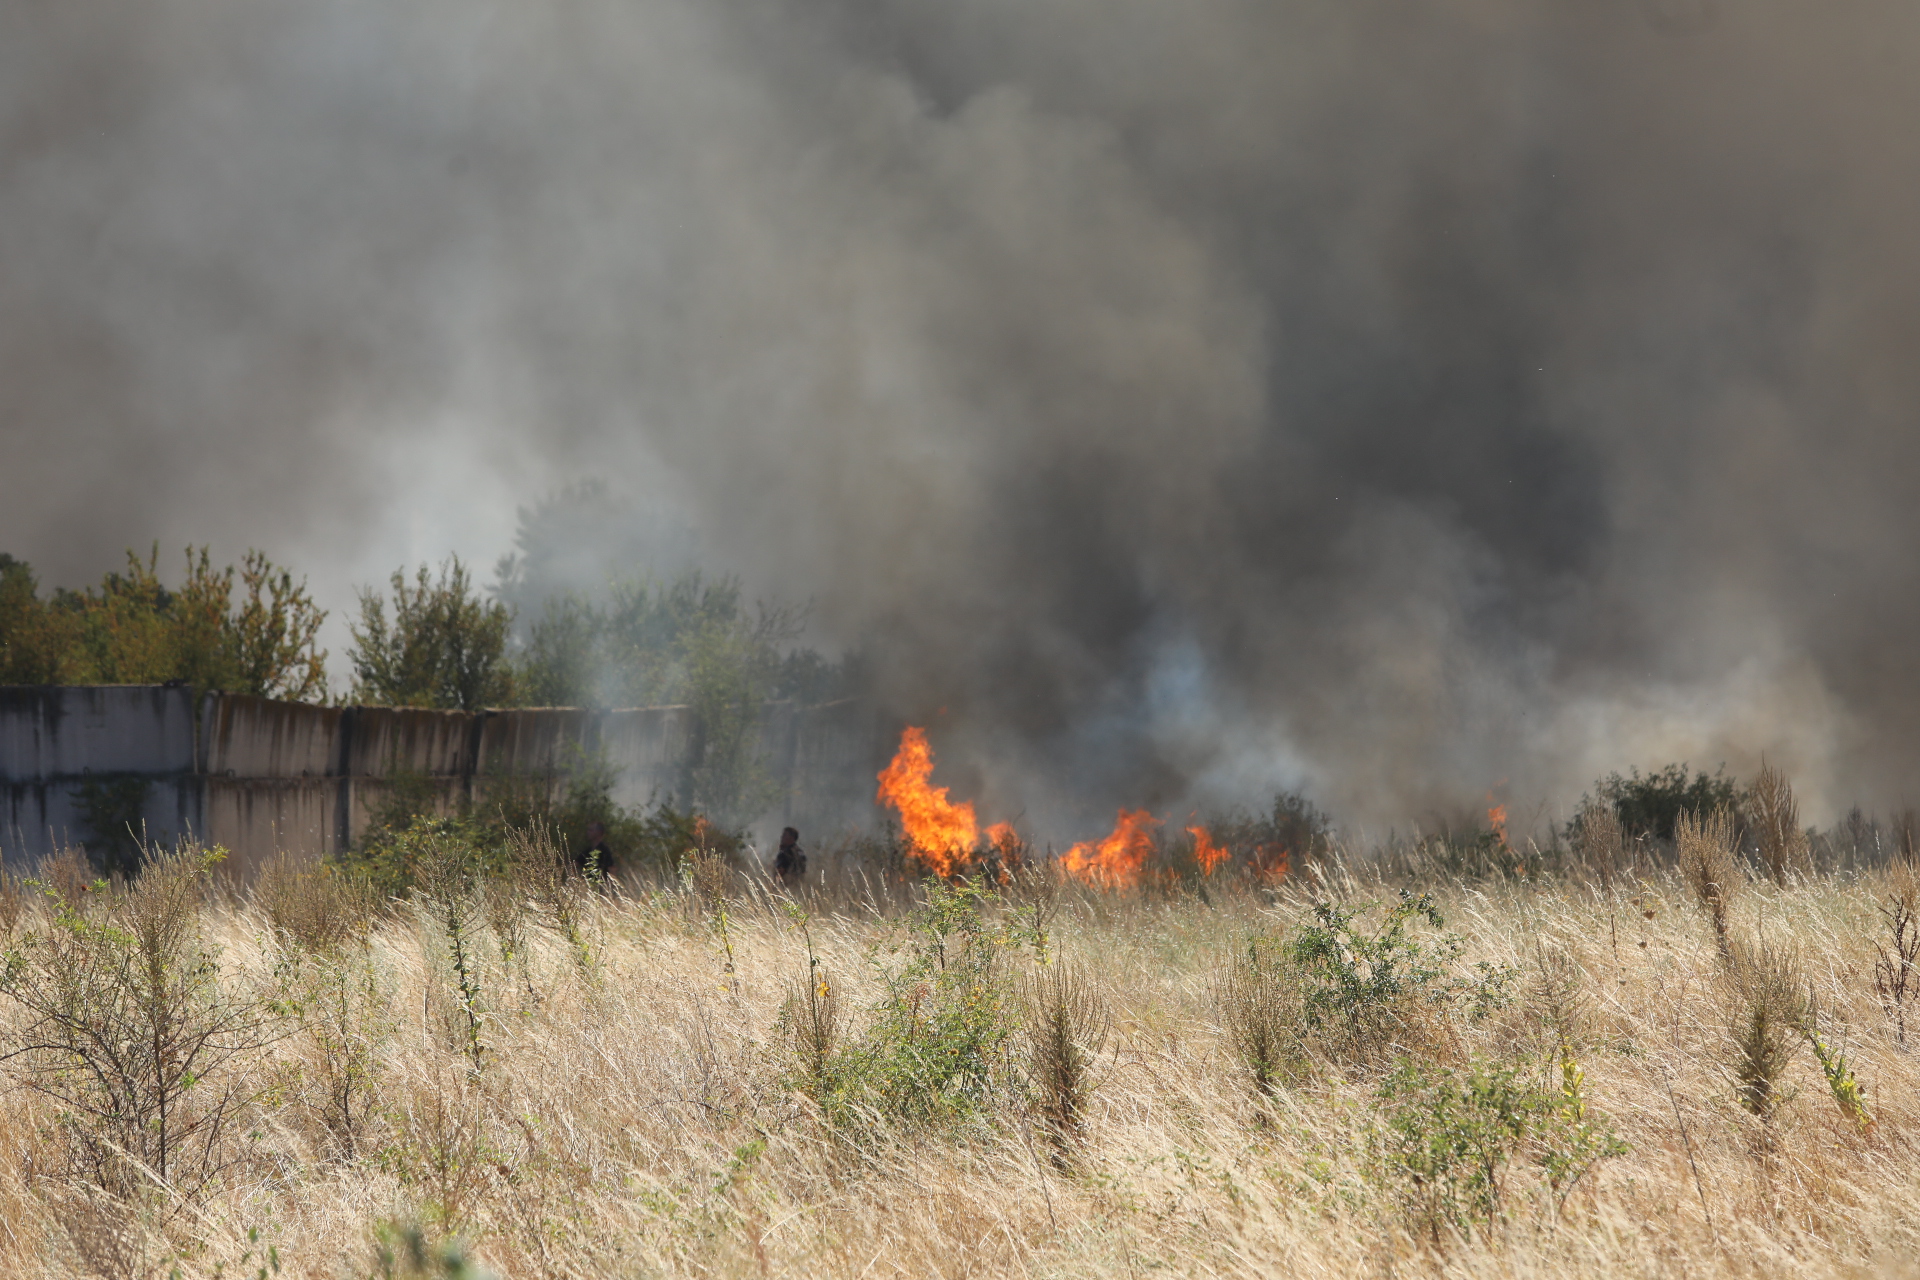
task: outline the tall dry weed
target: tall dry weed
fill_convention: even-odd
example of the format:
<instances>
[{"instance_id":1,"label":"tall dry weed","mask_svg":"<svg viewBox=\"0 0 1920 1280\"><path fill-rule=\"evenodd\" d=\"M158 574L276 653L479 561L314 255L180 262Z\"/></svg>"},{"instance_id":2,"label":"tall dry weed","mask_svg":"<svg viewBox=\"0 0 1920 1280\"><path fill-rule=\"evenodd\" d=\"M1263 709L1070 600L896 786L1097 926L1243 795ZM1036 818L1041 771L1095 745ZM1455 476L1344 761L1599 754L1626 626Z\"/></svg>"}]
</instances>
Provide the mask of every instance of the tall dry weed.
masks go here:
<instances>
[{"instance_id":1,"label":"tall dry weed","mask_svg":"<svg viewBox=\"0 0 1920 1280\"><path fill-rule=\"evenodd\" d=\"M1307 1071L1307 1063L1303 1039L1301 996L1281 938L1256 935L1215 975L1215 1002L1233 1057L1245 1071L1257 1095L1265 1095Z\"/></svg>"},{"instance_id":2,"label":"tall dry weed","mask_svg":"<svg viewBox=\"0 0 1920 1280\"><path fill-rule=\"evenodd\" d=\"M1070 962L1058 961L1040 969L1028 979L1025 990L1027 1066L1031 1099L1057 1166L1067 1168L1081 1139L1094 1085L1093 1068L1110 1029L1110 1018L1098 994L1081 969Z\"/></svg>"},{"instance_id":3,"label":"tall dry weed","mask_svg":"<svg viewBox=\"0 0 1920 1280\"><path fill-rule=\"evenodd\" d=\"M1751 788L1749 802L1753 817L1753 829L1758 841L1761 866L1777 888L1785 889L1789 876L1809 868L1810 845L1806 833L1801 827L1797 800L1784 772L1764 763Z\"/></svg>"},{"instance_id":4,"label":"tall dry weed","mask_svg":"<svg viewBox=\"0 0 1920 1280\"><path fill-rule=\"evenodd\" d=\"M1809 1015L1807 991L1796 949L1762 943L1737 944L1731 949L1728 978L1731 995L1727 1026L1730 1049L1729 1071L1741 1106L1763 1122L1770 1122L1787 1096L1784 1077L1800 1042Z\"/></svg>"},{"instance_id":5,"label":"tall dry weed","mask_svg":"<svg viewBox=\"0 0 1920 1280\"><path fill-rule=\"evenodd\" d=\"M1705 815L1682 811L1674 827L1680 873L1696 902L1710 920L1722 958L1731 958L1728 912L1731 899L1744 880L1737 853L1734 819L1729 809L1719 809Z\"/></svg>"},{"instance_id":6,"label":"tall dry weed","mask_svg":"<svg viewBox=\"0 0 1920 1280\"><path fill-rule=\"evenodd\" d=\"M332 864L295 858L283 852L265 862L251 888L251 898L279 938L312 954L328 956L365 942L381 906L380 897L366 877Z\"/></svg>"},{"instance_id":7,"label":"tall dry weed","mask_svg":"<svg viewBox=\"0 0 1920 1280\"><path fill-rule=\"evenodd\" d=\"M1626 834L1613 807L1603 804L1592 806L1582 815L1575 838L1577 856L1594 874L1603 890L1612 890L1625 862Z\"/></svg>"}]
</instances>

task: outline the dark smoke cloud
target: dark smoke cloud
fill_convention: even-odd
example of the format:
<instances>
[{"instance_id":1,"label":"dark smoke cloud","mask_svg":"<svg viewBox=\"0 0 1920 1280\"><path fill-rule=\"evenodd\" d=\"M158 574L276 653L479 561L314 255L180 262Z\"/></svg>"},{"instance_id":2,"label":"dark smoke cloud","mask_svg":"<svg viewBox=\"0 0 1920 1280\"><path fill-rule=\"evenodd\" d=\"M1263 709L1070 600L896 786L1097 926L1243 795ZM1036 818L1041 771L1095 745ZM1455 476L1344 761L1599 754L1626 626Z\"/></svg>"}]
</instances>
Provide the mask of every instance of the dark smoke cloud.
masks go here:
<instances>
[{"instance_id":1,"label":"dark smoke cloud","mask_svg":"<svg viewBox=\"0 0 1920 1280\"><path fill-rule=\"evenodd\" d=\"M0 10L0 543L63 583L93 578L129 543L259 545L306 568L336 604L395 565L459 550L484 566L510 543L514 506L586 476L608 481L607 521L679 529L762 592L812 600L827 638L877 648L884 694L904 715L939 716L941 758L996 811L1079 823L1121 801L1168 806L1300 785L1349 818L1416 817L1487 792L1562 806L1600 770L1679 758L1745 769L1764 751L1796 771L1819 810L1905 801L1920 721L1913 653L1919 489L1920 177L1920 10L1889 0L1347 0L1341 4L1246 0L577 0L541 6L490 0L156 0L131 8L73 0Z\"/></svg>"}]
</instances>

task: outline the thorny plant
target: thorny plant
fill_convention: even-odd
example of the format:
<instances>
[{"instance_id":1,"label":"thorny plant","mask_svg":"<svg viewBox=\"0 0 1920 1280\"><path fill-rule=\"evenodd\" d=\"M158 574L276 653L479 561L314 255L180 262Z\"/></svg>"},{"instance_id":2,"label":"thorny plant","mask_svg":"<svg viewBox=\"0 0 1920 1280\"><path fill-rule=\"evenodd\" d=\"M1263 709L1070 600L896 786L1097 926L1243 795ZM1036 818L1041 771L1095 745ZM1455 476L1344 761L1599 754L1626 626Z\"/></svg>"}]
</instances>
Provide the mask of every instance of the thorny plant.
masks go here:
<instances>
[{"instance_id":1,"label":"thorny plant","mask_svg":"<svg viewBox=\"0 0 1920 1280\"><path fill-rule=\"evenodd\" d=\"M1789 1095L1783 1081L1808 1017L1807 999L1797 955L1790 949L1761 944L1733 946L1729 953L1728 979L1732 996L1728 1019L1728 1034L1731 1050L1730 1073L1740 1105L1764 1123L1770 1122Z\"/></svg>"},{"instance_id":2,"label":"thorny plant","mask_svg":"<svg viewBox=\"0 0 1920 1280\"><path fill-rule=\"evenodd\" d=\"M0 991L28 1015L4 1056L26 1085L62 1107L61 1126L74 1170L122 1200L150 1182L192 1200L240 1153L233 1129L255 1097L234 1069L243 1058L283 1035L283 1007L270 993L232 982L222 991L218 952L201 937L200 912L211 868L225 853L186 842L171 850L149 849L144 874L122 890L99 883L79 902L48 886L48 920L13 941L0 974Z\"/></svg>"},{"instance_id":3,"label":"thorny plant","mask_svg":"<svg viewBox=\"0 0 1920 1280\"><path fill-rule=\"evenodd\" d=\"M1083 973L1073 964L1057 961L1041 968L1027 980L1025 989L1027 1066L1030 1099L1058 1168L1068 1169L1084 1127L1085 1115L1094 1088L1093 1065L1105 1043L1111 1019Z\"/></svg>"},{"instance_id":4,"label":"thorny plant","mask_svg":"<svg viewBox=\"0 0 1920 1280\"><path fill-rule=\"evenodd\" d=\"M1875 992L1894 1028L1896 1044L1904 1051L1907 1047L1907 1002L1915 993L1916 962L1920 959L1920 872L1910 863L1900 863L1891 870L1884 899L1878 909L1886 924L1886 941L1878 947L1874 972Z\"/></svg>"},{"instance_id":5,"label":"thorny plant","mask_svg":"<svg viewBox=\"0 0 1920 1280\"><path fill-rule=\"evenodd\" d=\"M416 903L424 926L438 937L447 967L446 975L453 1003L451 1036L476 1074L483 1069L488 1046L483 1033L489 1018L482 985L482 926L487 916L487 884L478 852L455 832L428 834L415 854Z\"/></svg>"}]
</instances>

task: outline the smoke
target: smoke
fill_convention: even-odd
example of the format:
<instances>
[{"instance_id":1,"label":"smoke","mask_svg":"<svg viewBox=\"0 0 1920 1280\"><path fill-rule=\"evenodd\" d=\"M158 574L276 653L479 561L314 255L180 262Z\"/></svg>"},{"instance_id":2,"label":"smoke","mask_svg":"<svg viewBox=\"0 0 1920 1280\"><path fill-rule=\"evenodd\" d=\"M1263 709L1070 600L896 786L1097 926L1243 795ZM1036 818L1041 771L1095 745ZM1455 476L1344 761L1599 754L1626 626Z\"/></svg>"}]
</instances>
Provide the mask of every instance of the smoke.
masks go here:
<instances>
[{"instance_id":1,"label":"smoke","mask_svg":"<svg viewBox=\"0 0 1920 1280\"><path fill-rule=\"evenodd\" d=\"M542 6L491 0L152 0L134 8L21 2L0 10L0 543L61 583L94 578L129 544L264 546L338 605L397 565L459 551L482 566L510 547L515 507L586 476L605 481L608 540L625 563L656 526L768 595L812 601L825 640L872 647L888 705L933 722L944 770L990 814L1086 822L1118 805L1228 801L1296 785L1349 819L1415 819L1486 793L1561 809L1600 771L1678 759L1745 770L1764 752L1802 781L1812 814L1905 800L1920 719L1915 663L1920 172L1906 125L1920 107L1920 11L1888 0L1300 0L577 0Z\"/></svg>"}]
</instances>

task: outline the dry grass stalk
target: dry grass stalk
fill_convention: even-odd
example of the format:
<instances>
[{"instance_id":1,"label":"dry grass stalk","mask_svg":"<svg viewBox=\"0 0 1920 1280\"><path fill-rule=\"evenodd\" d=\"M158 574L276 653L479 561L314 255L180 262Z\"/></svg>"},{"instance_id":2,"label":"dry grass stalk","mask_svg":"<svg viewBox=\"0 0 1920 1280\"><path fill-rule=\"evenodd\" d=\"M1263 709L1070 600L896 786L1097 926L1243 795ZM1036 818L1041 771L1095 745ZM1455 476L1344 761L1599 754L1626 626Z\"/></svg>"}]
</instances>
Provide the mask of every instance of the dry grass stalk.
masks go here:
<instances>
[{"instance_id":1,"label":"dry grass stalk","mask_svg":"<svg viewBox=\"0 0 1920 1280\"><path fill-rule=\"evenodd\" d=\"M379 895L365 878L323 862L298 859L282 852L265 863L251 888L251 898L275 932L284 941L315 955L331 955L365 942L380 906Z\"/></svg>"},{"instance_id":2,"label":"dry grass stalk","mask_svg":"<svg viewBox=\"0 0 1920 1280\"><path fill-rule=\"evenodd\" d=\"M1625 860L1626 836L1615 811L1610 805L1596 805L1582 815L1576 839L1578 856L1593 872L1603 890L1611 890Z\"/></svg>"},{"instance_id":3,"label":"dry grass stalk","mask_svg":"<svg viewBox=\"0 0 1920 1280\"><path fill-rule=\"evenodd\" d=\"M1585 976L1578 961L1565 950L1535 945L1535 973L1527 991L1527 1008L1536 1021L1550 1033L1551 1047L1556 1051L1578 1047L1584 1043L1589 1004L1585 986Z\"/></svg>"},{"instance_id":4,"label":"dry grass stalk","mask_svg":"<svg viewBox=\"0 0 1920 1280\"><path fill-rule=\"evenodd\" d=\"M1920 860L1920 813L1912 808L1907 808L1895 816L1892 823L1892 832L1895 853L1901 861L1912 864Z\"/></svg>"},{"instance_id":5,"label":"dry grass stalk","mask_svg":"<svg viewBox=\"0 0 1920 1280\"><path fill-rule=\"evenodd\" d=\"M1302 1073L1306 1062L1301 1023L1302 1008L1298 987L1287 964L1282 938L1256 937L1248 941L1215 978L1215 1000L1234 1056L1246 1071L1257 1094L1266 1095Z\"/></svg>"},{"instance_id":6,"label":"dry grass stalk","mask_svg":"<svg viewBox=\"0 0 1920 1280\"><path fill-rule=\"evenodd\" d=\"M0 866L0 939L11 938L27 911L32 892L31 887L20 877Z\"/></svg>"},{"instance_id":7,"label":"dry grass stalk","mask_svg":"<svg viewBox=\"0 0 1920 1280\"><path fill-rule=\"evenodd\" d=\"M1762 866L1777 888L1785 888L1790 874L1800 872L1808 866L1810 849L1807 834L1801 827L1798 805L1791 786L1781 771L1763 763L1750 794L1750 805L1753 813Z\"/></svg>"},{"instance_id":8,"label":"dry grass stalk","mask_svg":"<svg viewBox=\"0 0 1920 1280\"><path fill-rule=\"evenodd\" d=\"M1681 812L1674 828L1680 873L1696 901L1711 922L1723 959L1732 957L1727 923L1730 899L1744 878L1738 862L1733 816L1723 808L1704 816L1691 812Z\"/></svg>"}]
</instances>

